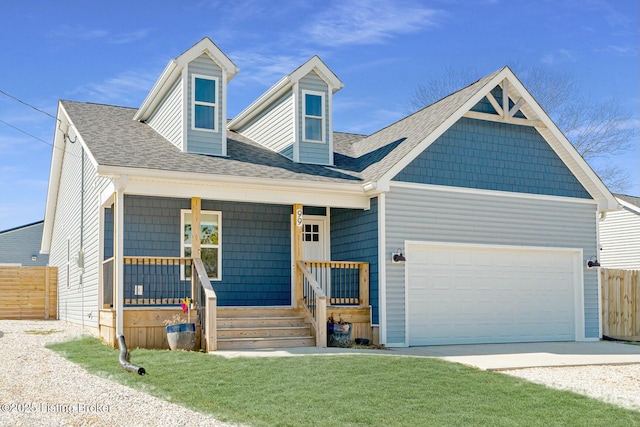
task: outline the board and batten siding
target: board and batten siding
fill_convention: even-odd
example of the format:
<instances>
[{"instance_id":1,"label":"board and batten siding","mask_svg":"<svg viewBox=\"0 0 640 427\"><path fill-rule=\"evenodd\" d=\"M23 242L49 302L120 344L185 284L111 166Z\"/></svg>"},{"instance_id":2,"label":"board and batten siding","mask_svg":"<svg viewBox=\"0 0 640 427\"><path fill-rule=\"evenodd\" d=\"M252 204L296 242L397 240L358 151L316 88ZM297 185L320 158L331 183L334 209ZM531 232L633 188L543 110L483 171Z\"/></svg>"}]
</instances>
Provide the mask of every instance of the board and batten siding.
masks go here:
<instances>
[{"instance_id":1,"label":"board and batten siding","mask_svg":"<svg viewBox=\"0 0 640 427\"><path fill-rule=\"evenodd\" d=\"M214 155L222 155L223 151L223 143L227 142L222 140L223 130L223 126L226 126L226 119L222 116L224 108L223 107L224 98L223 85L226 84L223 79L222 70L208 55L204 54L189 63L188 67L187 90L187 152ZM216 132L197 130L192 129L192 104L193 100L192 91L192 76L195 74L203 75L209 77L215 77L218 79L216 88L217 94L215 112L216 128Z\"/></svg>"},{"instance_id":2,"label":"board and batten siding","mask_svg":"<svg viewBox=\"0 0 640 427\"><path fill-rule=\"evenodd\" d=\"M331 131L330 126L331 104L330 99L331 95L326 82L313 71L300 79L298 86L298 95L300 102L298 102L298 121L299 161L302 163L325 164L332 164L332 159L330 159L330 151ZM304 116L303 105L303 91L311 91L324 93L324 138L323 143L305 142L303 140Z\"/></svg>"},{"instance_id":3,"label":"board and batten siding","mask_svg":"<svg viewBox=\"0 0 640 427\"><path fill-rule=\"evenodd\" d=\"M599 222L600 228L600 239L602 250L601 249L600 259L602 267L614 269L621 269L640 270L640 214L631 210L623 206L623 210L608 212L604 220Z\"/></svg>"},{"instance_id":4,"label":"board and batten siding","mask_svg":"<svg viewBox=\"0 0 640 427\"><path fill-rule=\"evenodd\" d=\"M293 160L293 146L295 141L294 134L294 112L293 93L289 92L283 96L267 108L264 112L259 115L246 126L240 129L239 133L247 137L269 149L285 156Z\"/></svg>"},{"instance_id":5,"label":"board and batten siding","mask_svg":"<svg viewBox=\"0 0 640 427\"><path fill-rule=\"evenodd\" d=\"M569 248L582 249L585 259L595 255L597 250L596 235L596 204L586 200L521 195L517 196L508 193L440 190L417 184L392 185L391 190L386 196L385 237L385 255L404 247L407 240L418 241ZM405 264L392 264L389 257L385 257L386 277L386 288L387 344L405 344ZM585 338L595 338L599 336L598 289L597 269L589 270L584 268L584 296Z\"/></svg>"},{"instance_id":6,"label":"board and batten siding","mask_svg":"<svg viewBox=\"0 0 640 427\"><path fill-rule=\"evenodd\" d=\"M183 151L183 105L184 99L182 79L178 79L172 88L162 101L159 106L147 122L148 125L178 148Z\"/></svg>"},{"instance_id":7,"label":"board and batten siding","mask_svg":"<svg viewBox=\"0 0 640 427\"><path fill-rule=\"evenodd\" d=\"M79 143L73 144L67 142L61 172L49 259L49 264L58 268L58 315L59 319L93 328L98 328L98 310L99 272L101 267L100 252L100 218L99 201L100 193L111 183L108 179L99 177L93 165ZM84 271L78 265L77 258L82 247L84 251ZM84 203L82 203L82 177L84 173ZM82 172L82 159L84 155L84 172ZM80 210L83 204L84 211Z\"/></svg>"}]
</instances>

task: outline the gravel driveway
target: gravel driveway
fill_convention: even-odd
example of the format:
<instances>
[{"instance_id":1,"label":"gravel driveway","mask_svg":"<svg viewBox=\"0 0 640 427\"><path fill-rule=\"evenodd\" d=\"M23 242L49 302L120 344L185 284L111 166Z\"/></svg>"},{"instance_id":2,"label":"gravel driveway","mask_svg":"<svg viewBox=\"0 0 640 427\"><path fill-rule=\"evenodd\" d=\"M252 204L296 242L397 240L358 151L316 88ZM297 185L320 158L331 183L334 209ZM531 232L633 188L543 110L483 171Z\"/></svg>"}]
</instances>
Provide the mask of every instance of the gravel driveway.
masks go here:
<instances>
[{"instance_id":1,"label":"gravel driveway","mask_svg":"<svg viewBox=\"0 0 640 427\"><path fill-rule=\"evenodd\" d=\"M196 426L231 426L213 418L140 392L103 378L95 376L44 347L47 343L67 340L82 334L79 326L58 321L12 321L0 320L0 360L4 361L0 374L0 402L2 409L0 416L0 426L115 426L119 425L136 426L162 425L166 426L186 424ZM640 364L627 365L606 365L554 368L534 368L509 370L502 373L519 377L556 388L570 390L628 408L640 411Z\"/></svg>"},{"instance_id":2,"label":"gravel driveway","mask_svg":"<svg viewBox=\"0 0 640 427\"><path fill-rule=\"evenodd\" d=\"M100 377L95 376L44 347L46 343L66 340L82 335L80 327L60 321L14 321L0 320L0 358L2 365L0 372L0 426L152 426L157 425L230 426L211 417L201 414Z\"/></svg>"}]
</instances>

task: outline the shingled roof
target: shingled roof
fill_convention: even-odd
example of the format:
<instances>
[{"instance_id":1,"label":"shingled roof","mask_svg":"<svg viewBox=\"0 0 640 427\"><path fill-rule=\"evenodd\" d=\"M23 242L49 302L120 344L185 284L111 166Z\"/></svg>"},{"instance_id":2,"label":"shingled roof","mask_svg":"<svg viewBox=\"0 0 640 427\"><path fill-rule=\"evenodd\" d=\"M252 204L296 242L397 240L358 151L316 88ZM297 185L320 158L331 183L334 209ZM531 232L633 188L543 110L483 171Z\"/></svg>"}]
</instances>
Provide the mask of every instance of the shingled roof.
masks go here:
<instances>
[{"instance_id":1,"label":"shingled roof","mask_svg":"<svg viewBox=\"0 0 640 427\"><path fill-rule=\"evenodd\" d=\"M184 152L180 150L146 124L133 120L137 109L98 104L69 101L60 102L99 166L159 170L169 172L190 172L216 175L261 178L337 182L365 182L377 180L455 112L472 96L498 72L496 72L433 104L369 136L337 132L334 134L335 166L296 163L233 131L228 132L227 158Z\"/></svg>"}]
</instances>

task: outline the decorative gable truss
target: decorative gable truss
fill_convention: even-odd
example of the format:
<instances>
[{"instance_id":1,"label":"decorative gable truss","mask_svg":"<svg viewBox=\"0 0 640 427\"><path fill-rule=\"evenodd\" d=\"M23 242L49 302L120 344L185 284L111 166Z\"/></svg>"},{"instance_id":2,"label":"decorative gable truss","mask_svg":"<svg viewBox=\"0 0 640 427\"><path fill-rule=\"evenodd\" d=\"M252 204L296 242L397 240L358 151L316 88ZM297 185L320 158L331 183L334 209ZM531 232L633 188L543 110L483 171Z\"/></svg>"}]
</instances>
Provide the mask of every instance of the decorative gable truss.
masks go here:
<instances>
[{"instance_id":1,"label":"decorative gable truss","mask_svg":"<svg viewBox=\"0 0 640 427\"><path fill-rule=\"evenodd\" d=\"M492 91L486 94L484 99L491 105L491 112L481 111L473 109L465 113L464 117L482 120L519 125L537 127L547 127L516 89L510 85L508 79L504 78L500 84ZM500 102L495 97L499 96Z\"/></svg>"}]
</instances>

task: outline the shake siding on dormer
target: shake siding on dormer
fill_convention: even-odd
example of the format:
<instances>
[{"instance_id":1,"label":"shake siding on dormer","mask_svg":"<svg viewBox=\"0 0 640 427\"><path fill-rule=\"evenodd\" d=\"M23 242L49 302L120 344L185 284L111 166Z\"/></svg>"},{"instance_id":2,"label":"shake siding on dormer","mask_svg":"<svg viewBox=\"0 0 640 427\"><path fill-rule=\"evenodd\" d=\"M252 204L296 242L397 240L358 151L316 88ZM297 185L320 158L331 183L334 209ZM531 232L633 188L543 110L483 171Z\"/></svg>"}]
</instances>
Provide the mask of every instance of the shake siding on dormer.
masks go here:
<instances>
[{"instance_id":1,"label":"shake siding on dormer","mask_svg":"<svg viewBox=\"0 0 640 427\"><path fill-rule=\"evenodd\" d=\"M259 143L267 148L293 160L294 130L293 131L294 118L293 95L291 91L283 96L271 105L261 114L239 131L243 135Z\"/></svg>"},{"instance_id":2,"label":"shake siding on dormer","mask_svg":"<svg viewBox=\"0 0 640 427\"><path fill-rule=\"evenodd\" d=\"M186 128L187 142L186 151L196 153L214 155L223 155L225 150L223 150L223 132L226 125L223 115L223 105L225 101L223 87L226 84L223 75L222 70L208 55L204 54L189 63L186 81L187 88L186 101L186 114L187 120L185 124ZM193 99L192 93L193 89L193 75L195 74L212 78L217 78L215 116L217 132L193 129L192 123Z\"/></svg>"},{"instance_id":3,"label":"shake siding on dormer","mask_svg":"<svg viewBox=\"0 0 640 427\"><path fill-rule=\"evenodd\" d=\"M299 156L298 161L302 163L327 164L332 164L331 157L332 150L331 149L332 138L330 124L331 106L331 94L325 81L313 71L312 71L298 81L298 96L299 102L297 103L298 113L297 117L298 125L297 127L298 131L297 139L299 142ZM322 143L314 142L305 142L303 139L304 117L304 104L303 99L305 91L319 92L324 94L324 104L323 139Z\"/></svg>"},{"instance_id":4,"label":"shake siding on dormer","mask_svg":"<svg viewBox=\"0 0 640 427\"><path fill-rule=\"evenodd\" d=\"M147 122L149 126L181 150L183 150L183 87L182 80L178 80L163 100L158 108Z\"/></svg>"}]
</instances>

